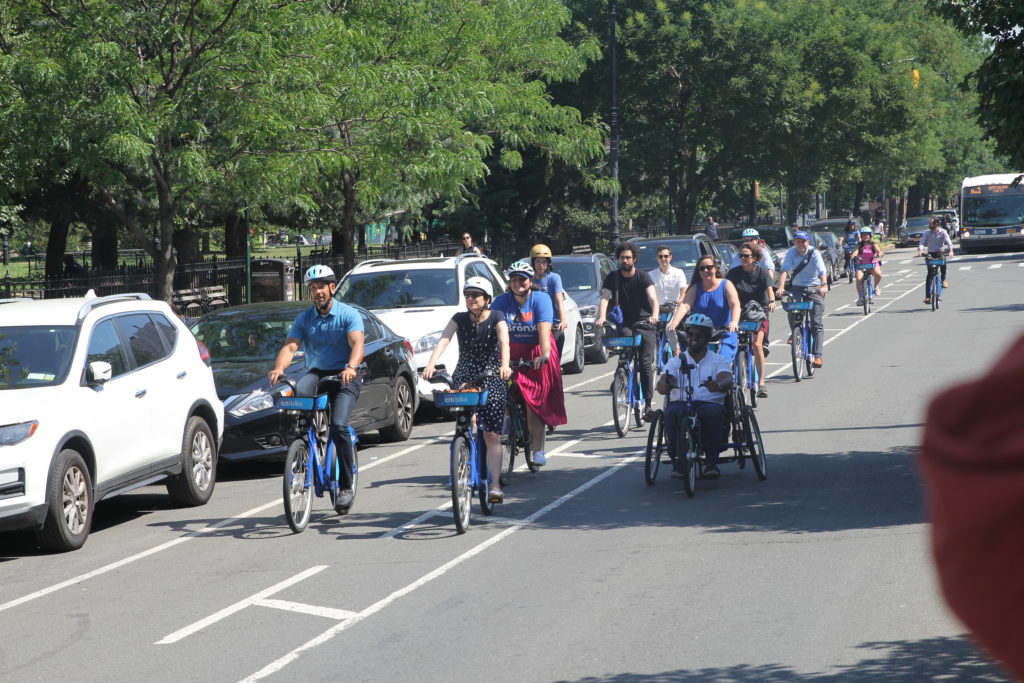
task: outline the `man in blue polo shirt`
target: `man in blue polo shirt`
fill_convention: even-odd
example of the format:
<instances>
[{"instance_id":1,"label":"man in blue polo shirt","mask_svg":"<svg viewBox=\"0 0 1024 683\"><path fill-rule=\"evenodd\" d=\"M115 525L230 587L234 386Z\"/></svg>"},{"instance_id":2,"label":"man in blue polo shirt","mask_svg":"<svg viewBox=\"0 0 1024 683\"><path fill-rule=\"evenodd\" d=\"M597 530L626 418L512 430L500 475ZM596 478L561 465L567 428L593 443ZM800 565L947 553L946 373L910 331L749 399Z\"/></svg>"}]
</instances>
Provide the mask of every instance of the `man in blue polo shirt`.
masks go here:
<instances>
[{"instance_id":1,"label":"man in blue polo shirt","mask_svg":"<svg viewBox=\"0 0 1024 683\"><path fill-rule=\"evenodd\" d=\"M325 377L336 378L340 384L333 392L332 413L332 439L340 461L339 493L336 499L336 509L340 514L348 511L354 499L348 420L360 392L361 384L357 371L364 358L364 328L361 316L354 308L333 299L337 279L332 269L322 265L313 265L304 274L304 284L308 286L313 306L298 315L276 359L274 368L268 373L271 387L278 383L300 347L304 349L307 372L297 383L297 395L306 397L317 396L320 381Z\"/></svg>"},{"instance_id":2,"label":"man in blue polo shirt","mask_svg":"<svg viewBox=\"0 0 1024 683\"><path fill-rule=\"evenodd\" d=\"M822 367L824 297L827 291L827 273L822 256L817 250L810 246L810 234L803 230L794 232L793 246L787 253L781 265L777 293L777 297L781 297L787 283L790 279L792 294L798 299L807 299L814 302L811 324L814 339L813 364L817 369ZM790 328L793 327L795 316L790 312L789 319Z\"/></svg>"}]
</instances>

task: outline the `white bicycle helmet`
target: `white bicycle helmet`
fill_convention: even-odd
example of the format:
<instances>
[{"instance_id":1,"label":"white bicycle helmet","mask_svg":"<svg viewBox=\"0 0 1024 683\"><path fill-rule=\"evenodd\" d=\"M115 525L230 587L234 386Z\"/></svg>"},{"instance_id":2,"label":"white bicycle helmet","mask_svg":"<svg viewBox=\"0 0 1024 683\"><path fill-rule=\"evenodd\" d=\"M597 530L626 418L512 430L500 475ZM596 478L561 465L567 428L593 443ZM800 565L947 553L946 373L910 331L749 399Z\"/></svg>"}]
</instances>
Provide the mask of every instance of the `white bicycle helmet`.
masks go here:
<instances>
[{"instance_id":1,"label":"white bicycle helmet","mask_svg":"<svg viewBox=\"0 0 1024 683\"><path fill-rule=\"evenodd\" d=\"M521 259L511 264L504 274L506 278L510 278L514 274L520 274L532 279L535 275L534 269L529 261L525 259Z\"/></svg>"},{"instance_id":2,"label":"white bicycle helmet","mask_svg":"<svg viewBox=\"0 0 1024 683\"><path fill-rule=\"evenodd\" d=\"M714 331L714 325L712 320L707 315L700 313L691 313L686 319L684 323L684 328L695 327L704 328L709 335Z\"/></svg>"},{"instance_id":3,"label":"white bicycle helmet","mask_svg":"<svg viewBox=\"0 0 1024 683\"><path fill-rule=\"evenodd\" d=\"M325 280L333 283L337 281L334 271L328 266L316 264L312 266L305 272L303 280L304 286L308 286L312 282L318 280Z\"/></svg>"},{"instance_id":4,"label":"white bicycle helmet","mask_svg":"<svg viewBox=\"0 0 1024 683\"><path fill-rule=\"evenodd\" d=\"M755 238L759 237L759 233L756 229L752 228L748 228L743 230L741 234L741 238Z\"/></svg>"},{"instance_id":5,"label":"white bicycle helmet","mask_svg":"<svg viewBox=\"0 0 1024 683\"><path fill-rule=\"evenodd\" d=\"M467 279L463 287L463 293L464 293L470 290L477 290L482 292L486 295L488 299L493 299L493 287L490 281L481 276L474 276Z\"/></svg>"}]
</instances>

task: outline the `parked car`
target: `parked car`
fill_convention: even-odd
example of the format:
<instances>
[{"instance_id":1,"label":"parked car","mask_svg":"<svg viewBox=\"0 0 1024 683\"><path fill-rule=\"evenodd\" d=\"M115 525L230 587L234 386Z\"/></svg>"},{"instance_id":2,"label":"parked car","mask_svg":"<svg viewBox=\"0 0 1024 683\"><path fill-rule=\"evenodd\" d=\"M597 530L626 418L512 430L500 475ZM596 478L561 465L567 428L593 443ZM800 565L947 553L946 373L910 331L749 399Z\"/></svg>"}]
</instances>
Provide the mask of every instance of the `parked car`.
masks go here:
<instances>
[{"instance_id":1,"label":"parked car","mask_svg":"<svg viewBox=\"0 0 1024 683\"><path fill-rule=\"evenodd\" d=\"M683 270L688 283L691 279L696 262L703 256L711 255L721 262L721 256L715 244L705 235L700 233L693 235L679 235L632 240L639 250L637 267L644 270L651 271L658 268L656 256L657 250L660 245L665 245L669 247L672 253L672 265Z\"/></svg>"},{"instance_id":2,"label":"parked car","mask_svg":"<svg viewBox=\"0 0 1024 683\"><path fill-rule=\"evenodd\" d=\"M282 411L274 406L274 398L291 389L284 383L270 388L267 376L295 318L310 306L310 302L267 302L226 308L204 316L191 326L196 338L209 348L218 397L223 402L225 419L224 436L221 457L229 461L283 458L289 445L286 436L289 426ZM361 391L350 418L350 424L359 434L378 431L384 441L402 441L409 438L417 405L411 345L393 332L371 313L356 306L364 324L365 356ZM285 374L296 381L308 370L301 347Z\"/></svg>"},{"instance_id":3,"label":"parked car","mask_svg":"<svg viewBox=\"0 0 1024 683\"><path fill-rule=\"evenodd\" d=\"M90 290L85 297L31 301L8 300L0 304L0 450L0 530L27 529L36 531L39 545L62 552L82 547L91 531L95 502L147 483L165 482L173 503L185 506L204 505L214 492L218 451L223 429L223 409L216 392L207 352L165 302L151 300L147 294L122 294L98 297Z\"/></svg>"},{"instance_id":4,"label":"parked car","mask_svg":"<svg viewBox=\"0 0 1024 683\"><path fill-rule=\"evenodd\" d=\"M833 282L838 279L844 267L844 253L839 239L831 232L811 230L812 246L821 252L826 271L829 289Z\"/></svg>"},{"instance_id":5,"label":"parked car","mask_svg":"<svg viewBox=\"0 0 1024 683\"><path fill-rule=\"evenodd\" d=\"M379 259L362 262L342 278L335 295L340 301L359 305L374 312L387 326L411 342L415 356L413 364L419 378L417 387L422 402L433 404L433 389L443 388L445 380L437 376L428 381L419 377L451 316L466 309L462 293L462 285L469 277L480 276L492 282L496 296L507 289L506 281L495 262L481 255L472 253L451 257L437 257L405 260ZM583 329L577 306L568 295L563 303L567 319L561 363L566 373L581 373L585 362ZM458 357L458 341L454 337L436 365L436 369L454 372Z\"/></svg>"},{"instance_id":6,"label":"parked car","mask_svg":"<svg viewBox=\"0 0 1024 683\"><path fill-rule=\"evenodd\" d=\"M938 209L932 212L933 216L937 217L940 221L944 218L947 220L948 230L951 240L956 240L959 236L959 227L956 231L952 229L952 222L955 220L958 227L960 225L957 210L953 208L945 208L943 209Z\"/></svg>"},{"instance_id":7,"label":"parked car","mask_svg":"<svg viewBox=\"0 0 1024 683\"><path fill-rule=\"evenodd\" d=\"M739 259L738 256L739 250L738 248L742 241L737 243L720 241L714 242L719 252L722 262L723 273L728 272L734 264L738 263Z\"/></svg>"},{"instance_id":8,"label":"parked car","mask_svg":"<svg viewBox=\"0 0 1024 683\"><path fill-rule=\"evenodd\" d=\"M918 216L909 218L899 227L897 247L917 246L923 233L928 230L930 216Z\"/></svg>"},{"instance_id":9,"label":"parked car","mask_svg":"<svg viewBox=\"0 0 1024 683\"><path fill-rule=\"evenodd\" d=\"M311 241L309 237L300 234L292 236L290 242L292 245L303 246L311 246Z\"/></svg>"},{"instance_id":10,"label":"parked car","mask_svg":"<svg viewBox=\"0 0 1024 683\"><path fill-rule=\"evenodd\" d=\"M552 260L553 268L561 277L565 292L577 303L583 330L584 348L587 362L598 364L608 362L608 352L602 342L602 331L595 327L600 297L600 289L605 276L616 268L616 263L605 254L581 254L577 255L555 255Z\"/></svg>"}]
</instances>

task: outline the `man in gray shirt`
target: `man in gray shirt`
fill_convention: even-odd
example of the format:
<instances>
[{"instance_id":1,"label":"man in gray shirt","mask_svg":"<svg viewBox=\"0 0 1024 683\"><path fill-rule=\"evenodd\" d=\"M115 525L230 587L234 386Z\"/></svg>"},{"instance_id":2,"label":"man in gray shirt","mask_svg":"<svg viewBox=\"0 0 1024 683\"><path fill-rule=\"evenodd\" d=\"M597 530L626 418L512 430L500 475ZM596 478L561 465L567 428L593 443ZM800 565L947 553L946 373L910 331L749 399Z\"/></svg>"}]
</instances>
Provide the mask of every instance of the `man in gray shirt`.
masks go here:
<instances>
[{"instance_id":1,"label":"man in gray shirt","mask_svg":"<svg viewBox=\"0 0 1024 683\"><path fill-rule=\"evenodd\" d=\"M805 231L799 230L794 233L793 242L794 246L787 252L780 269L777 297L781 297L788 279L792 278L792 293L795 297L814 301L811 324L814 338L813 352L814 358L812 362L815 368L822 368L824 297L827 291L827 274L823 259L818 251L810 247L810 235ZM791 329L794 323L794 314L788 314Z\"/></svg>"},{"instance_id":2,"label":"man in gray shirt","mask_svg":"<svg viewBox=\"0 0 1024 683\"><path fill-rule=\"evenodd\" d=\"M923 233L918 248L920 256L927 254L929 258L938 259L947 254L952 255L953 249L951 238L945 229L941 228L937 219L933 216L929 221L929 230ZM931 304L931 278L932 268L928 267L926 277L926 296L924 300L925 304ZM942 288L947 289L949 285L946 279L946 265L944 261L940 267L940 275L942 282Z\"/></svg>"}]
</instances>

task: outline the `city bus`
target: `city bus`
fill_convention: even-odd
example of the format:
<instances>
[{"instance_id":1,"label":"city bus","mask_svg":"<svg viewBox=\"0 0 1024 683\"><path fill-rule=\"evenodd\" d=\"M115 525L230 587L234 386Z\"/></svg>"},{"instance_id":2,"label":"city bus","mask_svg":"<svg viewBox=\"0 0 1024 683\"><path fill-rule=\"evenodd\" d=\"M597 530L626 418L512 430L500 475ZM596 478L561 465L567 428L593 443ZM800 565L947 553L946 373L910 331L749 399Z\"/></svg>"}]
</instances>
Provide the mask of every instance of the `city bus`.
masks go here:
<instances>
[{"instance_id":1,"label":"city bus","mask_svg":"<svg viewBox=\"0 0 1024 683\"><path fill-rule=\"evenodd\" d=\"M1016 173L1005 173L964 178L962 185L960 209L961 217L961 246L964 252L969 252L973 249L988 247L1009 247L1024 246L1024 177L1017 186L1012 183L1024 174Z\"/></svg>"}]
</instances>

